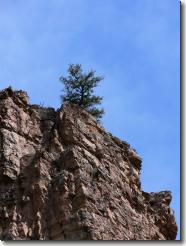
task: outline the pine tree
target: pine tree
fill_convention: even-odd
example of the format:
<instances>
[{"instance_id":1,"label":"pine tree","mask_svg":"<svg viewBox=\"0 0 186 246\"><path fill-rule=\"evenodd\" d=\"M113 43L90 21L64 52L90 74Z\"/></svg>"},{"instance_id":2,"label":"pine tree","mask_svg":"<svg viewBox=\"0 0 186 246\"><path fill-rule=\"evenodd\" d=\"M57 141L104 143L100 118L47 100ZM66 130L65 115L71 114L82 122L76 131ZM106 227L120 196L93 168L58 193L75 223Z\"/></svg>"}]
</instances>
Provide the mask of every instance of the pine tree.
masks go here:
<instances>
[{"instance_id":1,"label":"pine tree","mask_svg":"<svg viewBox=\"0 0 186 246\"><path fill-rule=\"evenodd\" d=\"M92 70L86 73L83 73L82 68L80 64L70 64L68 70L68 76L66 77L60 76L60 80L64 85L64 91L63 89L64 94L61 97L62 103L69 102L76 104L85 109L91 114L99 121L104 113L104 110L96 107L96 105L100 105L102 101L102 97L94 95L94 89L99 83L103 78L104 77L99 76L95 76L95 72Z\"/></svg>"}]
</instances>

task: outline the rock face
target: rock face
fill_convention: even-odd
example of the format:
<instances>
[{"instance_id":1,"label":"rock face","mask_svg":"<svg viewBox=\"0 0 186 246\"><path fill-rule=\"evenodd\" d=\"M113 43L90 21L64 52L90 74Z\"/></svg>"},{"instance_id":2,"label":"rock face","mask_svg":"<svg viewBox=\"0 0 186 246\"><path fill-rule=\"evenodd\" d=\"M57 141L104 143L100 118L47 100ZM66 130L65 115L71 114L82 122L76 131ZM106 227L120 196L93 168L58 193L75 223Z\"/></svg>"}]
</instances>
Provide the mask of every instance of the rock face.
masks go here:
<instances>
[{"instance_id":1,"label":"rock face","mask_svg":"<svg viewBox=\"0 0 186 246\"><path fill-rule=\"evenodd\" d=\"M9 240L174 240L178 231L173 212L169 205L171 201L171 192L167 191L156 193L147 193L141 190L140 173L142 160L127 142L122 141L108 133L95 121L93 117L76 105L67 104L57 111L51 108L43 108L36 105L29 105L27 93L20 91L14 91L9 88L0 92L0 240Z\"/></svg>"}]
</instances>

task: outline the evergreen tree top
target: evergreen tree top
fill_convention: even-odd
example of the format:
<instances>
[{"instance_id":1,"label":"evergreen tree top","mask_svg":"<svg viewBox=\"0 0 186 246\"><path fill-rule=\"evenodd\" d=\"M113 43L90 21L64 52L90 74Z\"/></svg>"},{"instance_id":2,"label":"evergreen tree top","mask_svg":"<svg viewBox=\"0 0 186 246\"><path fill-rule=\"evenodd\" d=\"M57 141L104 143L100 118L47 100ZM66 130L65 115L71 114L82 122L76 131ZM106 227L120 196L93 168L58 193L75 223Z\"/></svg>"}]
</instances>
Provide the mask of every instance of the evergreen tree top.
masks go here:
<instances>
[{"instance_id":1,"label":"evergreen tree top","mask_svg":"<svg viewBox=\"0 0 186 246\"><path fill-rule=\"evenodd\" d=\"M97 76L95 75L95 71L91 70L86 73L84 73L80 64L70 64L68 70L68 76L66 77L60 76L60 80L64 85L63 95L61 96L62 102L62 103L67 102L69 102L77 104L81 107L85 109L90 113L99 121L100 120L105 110L97 108L94 106L97 105L101 104L102 98L102 97L95 95L94 94L94 89L99 83L104 78L101 76Z\"/></svg>"}]
</instances>

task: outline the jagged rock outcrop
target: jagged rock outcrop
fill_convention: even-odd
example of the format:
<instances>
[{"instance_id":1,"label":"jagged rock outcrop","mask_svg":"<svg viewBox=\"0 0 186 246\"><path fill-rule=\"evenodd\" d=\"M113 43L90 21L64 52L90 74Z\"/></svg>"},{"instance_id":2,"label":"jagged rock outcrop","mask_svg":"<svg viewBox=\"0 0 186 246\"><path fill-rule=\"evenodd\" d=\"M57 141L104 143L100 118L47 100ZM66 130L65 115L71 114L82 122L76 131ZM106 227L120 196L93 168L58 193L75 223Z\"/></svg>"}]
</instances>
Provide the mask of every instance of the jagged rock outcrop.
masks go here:
<instances>
[{"instance_id":1,"label":"jagged rock outcrop","mask_svg":"<svg viewBox=\"0 0 186 246\"><path fill-rule=\"evenodd\" d=\"M142 160L127 142L122 141L107 132L84 110L75 105L67 104L57 111L51 108L43 108L36 105L29 105L27 93L20 91L14 91L10 88L0 92L0 240L9 240L174 240L178 231L173 212L169 205L171 201L171 193L167 191L156 193L147 193L141 190L140 173Z\"/></svg>"}]
</instances>

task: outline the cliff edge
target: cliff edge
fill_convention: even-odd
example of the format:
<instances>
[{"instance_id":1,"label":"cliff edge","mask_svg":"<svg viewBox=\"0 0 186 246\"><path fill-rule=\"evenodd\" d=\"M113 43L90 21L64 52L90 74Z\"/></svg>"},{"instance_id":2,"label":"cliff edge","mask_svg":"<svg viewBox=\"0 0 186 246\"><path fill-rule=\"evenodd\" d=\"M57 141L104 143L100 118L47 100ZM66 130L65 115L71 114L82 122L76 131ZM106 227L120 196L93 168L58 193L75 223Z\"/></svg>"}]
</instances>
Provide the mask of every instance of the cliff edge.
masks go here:
<instances>
[{"instance_id":1,"label":"cliff edge","mask_svg":"<svg viewBox=\"0 0 186 246\"><path fill-rule=\"evenodd\" d=\"M100 126L91 115L76 105L66 103L60 110L56 111L52 108L45 108L35 105L29 105L28 95L22 91L13 91L10 87L0 92L0 240L12 240L175 240L177 233L177 227L173 211L169 206L172 198L169 190L156 193L149 193L142 191L140 181L141 159L128 143L113 136Z\"/></svg>"}]
</instances>

